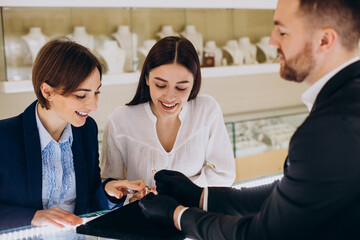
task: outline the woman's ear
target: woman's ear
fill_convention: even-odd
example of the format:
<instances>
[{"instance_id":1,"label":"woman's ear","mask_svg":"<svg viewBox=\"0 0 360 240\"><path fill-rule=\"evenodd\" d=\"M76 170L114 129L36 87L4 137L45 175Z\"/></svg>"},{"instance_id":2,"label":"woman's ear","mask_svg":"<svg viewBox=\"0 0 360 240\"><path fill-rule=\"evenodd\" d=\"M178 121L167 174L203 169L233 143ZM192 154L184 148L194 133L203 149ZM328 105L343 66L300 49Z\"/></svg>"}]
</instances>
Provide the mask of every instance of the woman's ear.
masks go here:
<instances>
[{"instance_id":1,"label":"woman's ear","mask_svg":"<svg viewBox=\"0 0 360 240\"><path fill-rule=\"evenodd\" d=\"M54 95L54 92L53 88L49 85L47 83L43 82L40 87L41 92L43 96L46 100L51 101L52 99L51 100L53 93Z\"/></svg>"},{"instance_id":2,"label":"woman's ear","mask_svg":"<svg viewBox=\"0 0 360 240\"><path fill-rule=\"evenodd\" d=\"M149 87L149 81L148 77L145 77L146 83Z\"/></svg>"}]
</instances>

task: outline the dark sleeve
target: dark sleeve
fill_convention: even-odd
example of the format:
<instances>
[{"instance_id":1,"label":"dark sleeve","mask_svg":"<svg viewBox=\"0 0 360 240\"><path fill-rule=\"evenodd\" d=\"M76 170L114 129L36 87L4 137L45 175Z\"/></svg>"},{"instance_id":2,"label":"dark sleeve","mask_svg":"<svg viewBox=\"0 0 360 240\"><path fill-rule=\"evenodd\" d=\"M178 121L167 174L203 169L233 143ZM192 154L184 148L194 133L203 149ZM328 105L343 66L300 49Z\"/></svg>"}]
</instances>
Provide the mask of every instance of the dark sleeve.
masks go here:
<instances>
[{"instance_id":1,"label":"dark sleeve","mask_svg":"<svg viewBox=\"0 0 360 240\"><path fill-rule=\"evenodd\" d=\"M240 190L230 187L209 187L208 200L208 211L222 213L232 215L236 215L247 216L256 214L260 209L262 205L273 189L278 182L277 180L273 183L261 186L249 188L241 188Z\"/></svg>"},{"instance_id":2,"label":"dark sleeve","mask_svg":"<svg viewBox=\"0 0 360 240\"><path fill-rule=\"evenodd\" d=\"M38 209L31 208L19 206L9 205L1 203L0 204L0 231L3 230L24 226L31 225L31 222L35 214Z\"/></svg>"},{"instance_id":3,"label":"dark sleeve","mask_svg":"<svg viewBox=\"0 0 360 240\"><path fill-rule=\"evenodd\" d=\"M235 201L228 200L224 202L231 205L216 207L216 210L228 213L240 212L240 215L233 216L216 213L205 212L198 209L187 209L181 217L181 227L186 236L199 239L312 239L314 233L329 234L345 227L335 223L344 213L348 211L347 207L353 205L359 201L359 194L358 185L360 178L357 170L351 172L351 169L360 169L360 161L358 161L360 154L360 140L356 131L340 117L329 117L321 120L316 119L298 129L291 140L288 158L285 165L284 176L274 187L269 196L264 202L258 212L252 216L242 216L242 204L248 207L247 201L255 198L249 195L247 199L239 200L238 195L242 198L247 198L245 194L235 191L222 196L210 193L208 201L214 207L212 202L221 203L221 198L235 197ZM232 212L228 208L237 210Z\"/></svg>"}]
</instances>

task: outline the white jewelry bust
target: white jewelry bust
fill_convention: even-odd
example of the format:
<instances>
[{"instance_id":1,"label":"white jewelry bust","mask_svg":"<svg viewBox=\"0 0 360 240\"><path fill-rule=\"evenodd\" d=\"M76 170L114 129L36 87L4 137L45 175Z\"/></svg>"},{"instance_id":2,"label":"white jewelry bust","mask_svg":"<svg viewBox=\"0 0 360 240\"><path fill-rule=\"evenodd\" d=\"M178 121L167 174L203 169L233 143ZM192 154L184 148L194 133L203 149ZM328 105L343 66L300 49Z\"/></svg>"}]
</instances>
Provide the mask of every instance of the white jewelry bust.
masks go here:
<instances>
[{"instance_id":1,"label":"white jewelry bust","mask_svg":"<svg viewBox=\"0 0 360 240\"><path fill-rule=\"evenodd\" d=\"M255 45L251 43L249 37L241 37L239 40L239 47L242 52L243 52L244 56L244 63L247 64L255 64L257 63L256 58L256 50L257 50Z\"/></svg>"},{"instance_id":2,"label":"white jewelry bust","mask_svg":"<svg viewBox=\"0 0 360 240\"><path fill-rule=\"evenodd\" d=\"M24 40L27 45L32 57L32 61L33 63L35 59L37 55L37 54L41 48L49 39L49 37L45 36L42 32L41 28L39 27L31 27L27 35L23 35L22 38Z\"/></svg>"},{"instance_id":3,"label":"white jewelry bust","mask_svg":"<svg viewBox=\"0 0 360 240\"><path fill-rule=\"evenodd\" d=\"M122 73L124 69L126 54L125 50L121 49L118 44L117 41L113 40L105 40L102 47L96 50L99 54L104 60L107 66L107 73L109 74L113 74Z\"/></svg>"},{"instance_id":4,"label":"white jewelry bust","mask_svg":"<svg viewBox=\"0 0 360 240\"><path fill-rule=\"evenodd\" d=\"M225 46L222 47L222 49L230 55L232 59L233 65L242 65L244 60L244 55L239 46L238 47L238 42L235 40L228 40Z\"/></svg>"},{"instance_id":5,"label":"white jewelry bust","mask_svg":"<svg viewBox=\"0 0 360 240\"><path fill-rule=\"evenodd\" d=\"M184 29L185 30L181 32L181 36L189 40L194 46L197 52L201 63L202 63L202 57L201 57L203 53L203 37L201 33L196 31L196 29L194 25L186 25Z\"/></svg>"},{"instance_id":6,"label":"white jewelry bust","mask_svg":"<svg viewBox=\"0 0 360 240\"><path fill-rule=\"evenodd\" d=\"M221 66L223 54L221 49L216 46L216 42L214 41L208 41L205 43L204 50L204 54L207 53L213 53L215 62L215 66Z\"/></svg>"},{"instance_id":7,"label":"white jewelry bust","mask_svg":"<svg viewBox=\"0 0 360 240\"><path fill-rule=\"evenodd\" d=\"M154 39L148 39L143 42L142 47L141 45L138 49L139 65L140 70L141 69L146 58L148 54L152 47L156 44L156 40Z\"/></svg>"},{"instance_id":8,"label":"white jewelry bust","mask_svg":"<svg viewBox=\"0 0 360 240\"><path fill-rule=\"evenodd\" d=\"M277 49L273 47L269 46L269 43L270 37L266 36L264 38L263 36L260 40L256 45L262 50L265 55L266 59L266 62L269 63L276 61L278 55L277 53Z\"/></svg>"},{"instance_id":9,"label":"white jewelry bust","mask_svg":"<svg viewBox=\"0 0 360 240\"><path fill-rule=\"evenodd\" d=\"M94 49L94 36L90 34L87 33L85 27L83 26L75 26L72 34L69 34L68 37L74 41L86 47L91 51L95 50Z\"/></svg>"},{"instance_id":10,"label":"white jewelry bust","mask_svg":"<svg viewBox=\"0 0 360 240\"><path fill-rule=\"evenodd\" d=\"M130 72L136 71L138 63L137 52L138 36L134 33L131 32L129 26L127 25L119 25L117 31L111 35L116 39L116 41L119 43L120 47L126 51L125 70L125 71Z\"/></svg>"},{"instance_id":11,"label":"white jewelry bust","mask_svg":"<svg viewBox=\"0 0 360 240\"><path fill-rule=\"evenodd\" d=\"M149 39L144 41L142 46L138 48L138 52L144 57L146 57L149 52L154 45L156 44L156 40L154 39Z\"/></svg>"},{"instance_id":12,"label":"white jewelry bust","mask_svg":"<svg viewBox=\"0 0 360 240\"><path fill-rule=\"evenodd\" d=\"M167 25L163 25L161 31L156 33L155 35L160 39L161 39L168 36L179 36L179 33L175 32L174 31L172 27L173 26Z\"/></svg>"}]
</instances>

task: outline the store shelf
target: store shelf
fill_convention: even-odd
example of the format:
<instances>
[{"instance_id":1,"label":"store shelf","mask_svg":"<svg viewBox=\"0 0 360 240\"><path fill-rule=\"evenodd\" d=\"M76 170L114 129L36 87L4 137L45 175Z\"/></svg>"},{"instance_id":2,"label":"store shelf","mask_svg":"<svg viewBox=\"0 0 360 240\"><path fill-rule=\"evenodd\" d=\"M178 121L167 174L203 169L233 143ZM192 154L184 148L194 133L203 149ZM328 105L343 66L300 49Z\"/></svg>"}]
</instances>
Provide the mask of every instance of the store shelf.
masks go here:
<instances>
[{"instance_id":1,"label":"store shelf","mask_svg":"<svg viewBox=\"0 0 360 240\"><path fill-rule=\"evenodd\" d=\"M0 0L0 6L11 7L123 7L146 8L215 8L252 9L275 9L277 2L277 0L224 0L220 1L218 0L184 0L180 1L158 0L94 0L90 1L86 0L61 0L63 1L47 0Z\"/></svg>"},{"instance_id":2,"label":"store shelf","mask_svg":"<svg viewBox=\"0 0 360 240\"><path fill-rule=\"evenodd\" d=\"M262 74L277 73L279 70L279 64L257 64L255 65L232 66L205 68L201 68L202 77L203 79L210 78L216 78L236 76L245 75L253 75ZM133 73L111 74L104 74L102 82L103 86L119 85L126 84L132 84L137 83L141 72L135 72ZM32 92L33 88L31 80L21 80L19 81L12 81L0 82L0 93L11 93Z\"/></svg>"},{"instance_id":3,"label":"store shelf","mask_svg":"<svg viewBox=\"0 0 360 240\"><path fill-rule=\"evenodd\" d=\"M201 74L202 73L202 78L212 78L227 77L243 75L254 75L261 74L276 73L279 71L280 65L278 64L255 64L253 65L229 66L220 67L216 67L202 68Z\"/></svg>"}]
</instances>

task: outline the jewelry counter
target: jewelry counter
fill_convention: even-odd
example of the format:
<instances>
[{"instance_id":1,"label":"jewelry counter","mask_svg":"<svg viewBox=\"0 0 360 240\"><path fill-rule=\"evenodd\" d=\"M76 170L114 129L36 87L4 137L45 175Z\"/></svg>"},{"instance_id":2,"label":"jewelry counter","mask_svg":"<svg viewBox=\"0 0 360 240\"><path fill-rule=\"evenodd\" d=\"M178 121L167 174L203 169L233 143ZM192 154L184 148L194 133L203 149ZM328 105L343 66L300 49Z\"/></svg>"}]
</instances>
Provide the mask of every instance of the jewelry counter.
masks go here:
<instances>
[{"instance_id":1,"label":"jewelry counter","mask_svg":"<svg viewBox=\"0 0 360 240\"><path fill-rule=\"evenodd\" d=\"M83 223L82 230L76 230L76 227L67 227L63 229L47 226L49 227L41 227L27 226L8 230L0 231L0 239L3 240L70 240L88 240L103 239L105 240L110 238L92 236L94 235L88 235L77 233L77 231L90 232ZM274 174L261 177L238 182L233 185L233 187L239 189L243 187L253 187L271 183L272 182L281 179L282 174ZM117 210L121 210L121 208L110 211L103 211L87 214L81 216L85 224L95 219L108 213L109 216L113 211L113 215L120 214L115 212ZM172 238L177 239L182 239L182 235L174 234L173 233ZM134 211L136 214L136 209L134 210L134 206L132 206L126 210L127 211ZM125 237L119 239L130 239L125 232ZM119 236L124 233L119 232L114 234ZM150 235L147 239L154 239L154 237ZM141 217L138 218L142 221L138 222L145 221ZM155 239L167 239L169 238L157 238ZM135 235L135 238L132 237L131 239L138 239ZM101 233L97 233L98 236L102 235ZM125 213L127 212L123 211L124 215L128 215Z\"/></svg>"}]
</instances>

